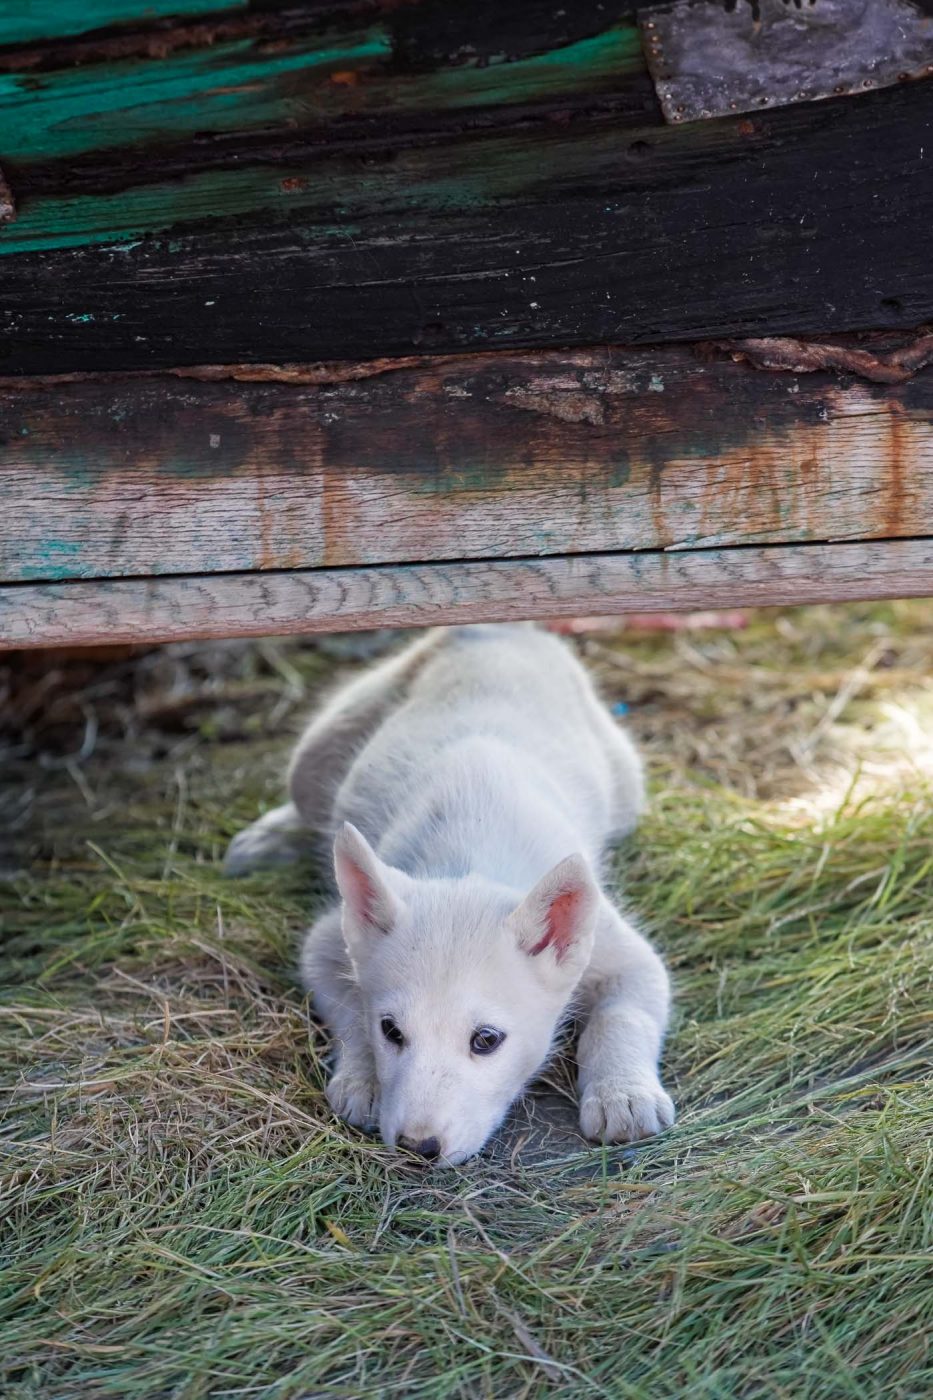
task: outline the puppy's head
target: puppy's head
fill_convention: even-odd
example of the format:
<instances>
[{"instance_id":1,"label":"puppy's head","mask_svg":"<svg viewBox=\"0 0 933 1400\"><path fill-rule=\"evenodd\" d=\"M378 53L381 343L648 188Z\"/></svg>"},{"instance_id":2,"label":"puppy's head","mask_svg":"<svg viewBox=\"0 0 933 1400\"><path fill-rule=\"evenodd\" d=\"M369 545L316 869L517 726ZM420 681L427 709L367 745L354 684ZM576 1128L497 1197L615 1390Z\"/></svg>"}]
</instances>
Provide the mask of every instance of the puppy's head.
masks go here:
<instances>
[{"instance_id":1,"label":"puppy's head","mask_svg":"<svg viewBox=\"0 0 933 1400\"><path fill-rule=\"evenodd\" d=\"M586 862L578 855L562 860L519 902L504 889L480 878L415 880L381 861L355 827L346 824L335 841L335 868L343 905L343 932L360 991L380 1085L380 1131L383 1139L453 1165L478 1152L548 1054L558 1025L590 956L599 894Z\"/></svg>"}]
</instances>

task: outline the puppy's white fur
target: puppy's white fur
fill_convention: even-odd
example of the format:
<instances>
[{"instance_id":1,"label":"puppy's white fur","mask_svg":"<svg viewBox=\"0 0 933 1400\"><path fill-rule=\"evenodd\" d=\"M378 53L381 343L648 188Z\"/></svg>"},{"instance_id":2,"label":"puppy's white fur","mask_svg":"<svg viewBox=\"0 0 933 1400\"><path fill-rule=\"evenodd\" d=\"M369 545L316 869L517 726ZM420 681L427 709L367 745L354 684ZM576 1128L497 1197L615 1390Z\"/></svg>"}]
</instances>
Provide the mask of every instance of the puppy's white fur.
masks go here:
<instances>
[{"instance_id":1,"label":"puppy's white fur","mask_svg":"<svg viewBox=\"0 0 933 1400\"><path fill-rule=\"evenodd\" d=\"M276 855L301 826L331 835L341 904L320 917L305 938L302 975L336 1040L336 1063L327 1094L336 1112L359 1127L377 1124L386 1143L424 1144L452 1164L477 1153L550 1052L556 1033L571 1011L582 1019L578 1056L581 1128L589 1138L620 1142L654 1134L673 1122L674 1108L658 1078L657 1062L668 1013L669 981L660 959L602 891L597 878L606 844L632 828L643 803L643 780L636 752L596 697L587 674L567 647L551 635L524 624L436 630L348 686L313 720L296 750L290 774L292 800L236 837L226 863L234 874ZM493 1053L475 1054L470 1039L483 1027L505 1035Z\"/></svg>"}]
</instances>

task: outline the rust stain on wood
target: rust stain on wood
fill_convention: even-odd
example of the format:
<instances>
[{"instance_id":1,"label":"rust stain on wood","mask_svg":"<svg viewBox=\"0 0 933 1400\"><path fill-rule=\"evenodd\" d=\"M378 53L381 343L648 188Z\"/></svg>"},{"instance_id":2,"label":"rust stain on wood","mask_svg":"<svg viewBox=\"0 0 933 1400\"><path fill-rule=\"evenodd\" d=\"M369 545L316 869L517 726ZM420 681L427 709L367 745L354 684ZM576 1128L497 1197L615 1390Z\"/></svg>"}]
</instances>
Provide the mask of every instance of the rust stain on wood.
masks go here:
<instances>
[{"instance_id":1,"label":"rust stain on wood","mask_svg":"<svg viewBox=\"0 0 933 1400\"><path fill-rule=\"evenodd\" d=\"M906 422L900 405L894 404L890 415L885 421L886 439L883 447L884 459L889 476L891 489L885 493L881 503L882 517L886 535L891 538L903 535L914 528L914 513L917 503L918 474L931 468L916 458L910 424ZM928 522L933 518L927 515Z\"/></svg>"},{"instance_id":2,"label":"rust stain on wood","mask_svg":"<svg viewBox=\"0 0 933 1400\"><path fill-rule=\"evenodd\" d=\"M322 467L320 433L301 430L301 420L291 413L272 407L270 414L272 431L265 449L255 457L247 470L254 489L253 503L258 535L255 551L255 566L262 571L280 568L299 568L305 565L309 554L326 554L326 520L314 507L328 496Z\"/></svg>"},{"instance_id":3,"label":"rust stain on wood","mask_svg":"<svg viewBox=\"0 0 933 1400\"><path fill-rule=\"evenodd\" d=\"M0 385L0 413L8 431L0 449L0 487L8 507L0 526L0 576L13 580L337 566L621 549L678 551L724 545L919 535L933 516L933 372L892 387L816 373L796 381L725 358L704 362L688 349L625 351L603 347L589 352L472 355L299 368L301 379L242 380L215 366L205 378L158 374Z\"/></svg>"}]
</instances>

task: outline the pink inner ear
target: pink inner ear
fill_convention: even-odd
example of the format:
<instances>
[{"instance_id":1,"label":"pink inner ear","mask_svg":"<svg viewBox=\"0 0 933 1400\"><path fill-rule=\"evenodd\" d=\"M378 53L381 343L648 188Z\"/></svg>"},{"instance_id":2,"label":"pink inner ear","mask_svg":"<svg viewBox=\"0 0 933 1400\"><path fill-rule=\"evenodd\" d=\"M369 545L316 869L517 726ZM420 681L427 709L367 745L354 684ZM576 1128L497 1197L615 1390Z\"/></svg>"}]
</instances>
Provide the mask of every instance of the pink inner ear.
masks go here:
<instances>
[{"instance_id":1,"label":"pink inner ear","mask_svg":"<svg viewBox=\"0 0 933 1400\"><path fill-rule=\"evenodd\" d=\"M345 859L343 863L343 877L346 885L345 897L359 923L368 924L384 932L388 932L388 921L385 900L378 886L365 871L351 860Z\"/></svg>"},{"instance_id":2,"label":"pink inner ear","mask_svg":"<svg viewBox=\"0 0 933 1400\"><path fill-rule=\"evenodd\" d=\"M529 951L532 956L538 955L549 947L554 948L556 959L559 963L569 950L574 941L578 930L581 908L586 898L586 892L582 890L567 890L557 895L549 905L546 918L546 930L544 936Z\"/></svg>"}]
</instances>

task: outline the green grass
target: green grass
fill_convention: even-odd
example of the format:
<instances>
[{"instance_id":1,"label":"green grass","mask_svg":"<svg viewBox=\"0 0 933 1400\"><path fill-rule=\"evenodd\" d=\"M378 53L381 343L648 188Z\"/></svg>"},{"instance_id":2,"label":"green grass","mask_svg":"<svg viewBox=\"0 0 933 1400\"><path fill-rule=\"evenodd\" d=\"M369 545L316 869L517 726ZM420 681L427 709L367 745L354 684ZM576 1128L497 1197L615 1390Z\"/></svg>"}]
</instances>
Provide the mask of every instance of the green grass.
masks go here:
<instances>
[{"instance_id":1,"label":"green grass","mask_svg":"<svg viewBox=\"0 0 933 1400\"><path fill-rule=\"evenodd\" d=\"M197 710L195 724L156 745L114 738L82 764L16 771L36 789L22 870L5 889L0 1055L5 1080L0 1211L0 1393L9 1400L251 1396L298 1400L321 1396L510 1397L920 1397L933 1389L931 1025L933 1021L933 802L918 756L933 646L923 611L908 606L758 614L746 632L587 643L594 665L617 676L654 767L651 815L617 859L620 886L667 954L678 993L665 1070L681 1115L673 1130L643 1146L529 1160L482 1159L452 1172L419 1172L331 1118L322 1095L324 1044L290 979L294 940L320 893L310 870L224 882L214 863L227 837L273 795L283 743L230 732L228 698ZM245 700L245 730L293 684L292 721L328 666L303 650L286 651ZM854 688L850 678L872 646L891 675ZM778 752L776 733L819 741Z\"/></svg>"}]
</instances>

